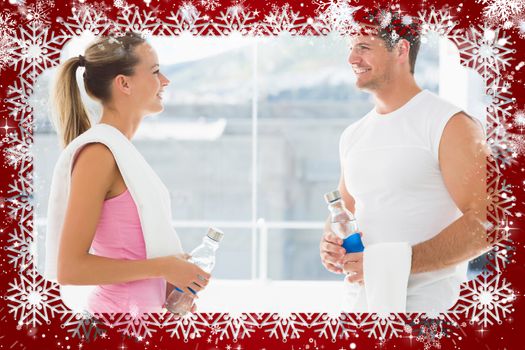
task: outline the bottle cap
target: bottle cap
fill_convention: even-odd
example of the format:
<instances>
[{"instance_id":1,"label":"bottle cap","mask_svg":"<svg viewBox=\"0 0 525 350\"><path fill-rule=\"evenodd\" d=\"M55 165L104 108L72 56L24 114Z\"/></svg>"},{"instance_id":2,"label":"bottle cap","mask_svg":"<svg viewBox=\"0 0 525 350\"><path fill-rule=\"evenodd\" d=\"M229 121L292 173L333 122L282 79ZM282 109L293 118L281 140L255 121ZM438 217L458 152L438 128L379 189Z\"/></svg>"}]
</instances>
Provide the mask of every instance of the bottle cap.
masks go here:
<instances>
[{"instance_id":1,"label":"bottle cap","mask_svg":"<svg viewBox=\"0 0 525 350\"><path fill-rule=\"evenodd\" d=\"M324 197L327 203L331 203L342 198L341 197L339 190L334 190L325 194Z\"/></svg>"},{"instance_id":2,"label":"bottle cap","mask_svg":"<svg viewBox=\"0 0 525 350\"><path fill-rule=\"evenodd\" d=\"M207 236L208 237L213 240L219 242L221 241L224 235L224 233L218 229L211 227L208 229Z\"/></svg>"}]
</instances>

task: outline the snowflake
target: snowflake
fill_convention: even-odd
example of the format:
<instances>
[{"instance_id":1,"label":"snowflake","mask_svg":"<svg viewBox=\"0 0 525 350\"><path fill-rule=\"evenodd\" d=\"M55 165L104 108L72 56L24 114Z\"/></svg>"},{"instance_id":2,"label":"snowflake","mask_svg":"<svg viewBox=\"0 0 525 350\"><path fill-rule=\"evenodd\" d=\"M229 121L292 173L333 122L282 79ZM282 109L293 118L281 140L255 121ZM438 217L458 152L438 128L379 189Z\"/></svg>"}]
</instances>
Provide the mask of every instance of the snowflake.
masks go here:
<instances>
[{"instance_id":1,"label":"snowflake","mask_svg":"<svg viewBox=\"0 0 525 350\"><path fill-rule=\"evenodd\" d=\"M162 27L163 31L163 35L173 36L177 36L184 32L188 32L195 35L198 35L203 33L207 26L205 25L198 25L197 22L202 19L200 14L194 6L186 4L186 7L180 6L176 13L171 12L170 16L167 17Z\"/></svg>"},{"instance_id":2,"label":"snowflake","mask_svg":"<svg viewBox=\"0 0 525 350\"><path fill-rule=\"evenodd\" d=\"M515 19L514 22L518 31L519 35L522 39L525 38L525 20L524 18L520 16Z\"/></svg>"},{"instance_id":3,"label":"snowflake","mask_svg":"<svg viewBox=\"0 0 525 350\"><path fill-rule=\"evenodd\" d=\"M15 67L21 76L26 75L29 79L34 81L40 73L59 64L61 49L67 38L62 35L54 36L48 27L40 27L33 22L26 26L20 26L18 35L15 40L17 47L13 54L13 58Z\"/></svg>"},{"instance_id":4,"label":"snowflake","mask_svg":"<svg viewBox=\"0 0 525 350\"><path fill-rule=\"evenodd\" d=\"M5 159L6 159L8 164L16 168L20 167L25 168L26 163L31 163L33 158L29 150L30 145L24 142L25 143L19 143L7 148L3 151Z\"/></svg>"},{"instance_id":5,"label":"snowflake","mask_svg":"<svg viewBox=\"0 0 525 350\"><path fill-rule=\"evenodd\" d=\"M484 15L486 19L497 20L501 24L505 24L511 17L520 13L525 9L525 4L523 0L490 0L483 3L487 5L484 9Z\"/></svg>"},{"instance_id":6,"label":"snowflake","mask_svg":"<svg viewBox=\"0 0 525 350\"><path fill-rule=\"evenodd\" d=\"M497 177L490 180L487 187L488 195L490 199L490 202L488 206L488 217L490 222L496 223L500 223L502 219L511 214L509 210L515 206L516 197L512 195L511 185L507 184L506 180L502 180L501 185L498 180L501 180ZM502 238L494 235L494 234L499 232L496 226L491 235L492 242L496 242Z\"/></svg>"},{"instance_id":7,"label":"snowflake","mask_svg":"<svg viewBox=\"0 0 525 350\"><path fill-rule=\"evenodd\" d=\"M143 36L148 36L154 34L160 26L160 22L152 12L140 11L139 7L134 7L133 9L125 10L121 12L120 16L118 16L116 24L118 28L121 32L133 31L139 33Z\"/></svg>"},{"instance_id":8,"label":"snowflake","mask_svg":"<svg viewBox=\"0 0 525 350\"><path fill-rule=\"evenodd\" d=\"M10 111L9 115L11 119L16 121L20 119L19 116L28 109L28 96L31 91L31 84L26 80L22 79L21 81L17 80L12 85L7 88L7 97L5 101L9 111Z\"/></svg>"},{"instance_id":9,"label":"snowflake","mask_svg":"<svg viewBox=\"0 0 525 350\"><path fill-rule=\"evenodd\" d=\"M256 318L256 315L247 313L246 314L234 315L226 313L221 313L210 325L212 328L212 333L214 332L219 335L220 339L226 338L241 339L249 336L255 331L255 329L259 324Z\"/></svg>"},{"instance_id":10,"label":"snowflake","mask_svg":"<svg viewBox=\"0 0 525 350\"><path fill-rule=\"evenodd\" d=\"M296 339L300 337L301 333L304 332L305 328L309 326L304 314L296 314L284 315L282 316L278 314L270 314L264 319L263 319L260 325L264 330L265 332L269 333L270 338L275 336L277 338L286 341L289 336L292 339Z\"/></svg>"},{"instance_id":11,"label":"snowflake","mask_svg":"<svg viewBox=\"0 0 525 350\"><path fill-rule=\"evenodd\" d=\"M16 47L14 38L10 34L9 32L4 30L5 31L0 31L0 71L11 65L13 62L12 56L14 51ZM10 27L5 27L8 28Z\"/></svg>"},{"instance_id":12,"label":"snowflake","mask_svg":"<svg viewBox=\"0 0 525 350\"><path fill-rule=\"evenodd\" d=\"M438 324L434 322L430 322L430 323L422 325L420 328L420 334L416 336L416 340L424 344L424 349L427 350L433 347L437 349L441 349L440 339L443 337L443 333L438 330Z\"/></svg>"},{"instance_id":13,"label":"snowflake","mask_svg":"<svg viewBox=\"0 0 525 350\"><path fill-rule=\"evenodd\" d=\"M109 319L104 314L96 314L95 316L105 324L110 326L112 328L117 327L117 331L125 336L132 337L139 339L143 339L147 337L151 337L157 330L160 325L158 318L158 314L150 313L141 313L135 310L128 313L122 313L117 316L111 315Z\"/></svg>"},{"instance_id":14,"label":"snowflake","mask_svg":"<svg viewBox=\"0 0 525 350\"><path fill-rule=\"evenodd\" d=\"M525 110L517 110L513 117L514 123L514 125L518 127L518 129L522 134L525 130Z\"/></svg>"},{"instance_id":15,"label":"snowflake","mask_svg":"<svg viewBox=\"0 0 525 350\"><path fill-rule=\"evenodd\" d=\"M50 25L49 14L50 8L54 8L54 2L50 1L40 1L40 0L35 3L31 4L27 6L23 5L18 8L20 13L26 21L26 24L34 25L38 27L45 27Z\"/></svg>"},{"instance_id":16,"label":"snowflake","mask_svg":"<svg viewBox=\"0 0 525 350\"><path fill-rule=\"evenodd\" d=\"M67 313L64 313L61 318L62 322L61 327L67 330L68 333L71 333L72 338L79 338L87 341L96 340L97 337L102 337L105 332L104 328L100 327L102 323L101 321L97 320L94 316L87 312L71 312Z\"/></svg>"},{"instance_id":17,"label":"snowflake","mask_svg":"<svg viewBox=\"0 0 525 350\"><path fill-rule=\"evenodd\" d=\"M300 34L303 28L307 25L304 21L304 17L300 16L298 12L294 12L290 9L290 5L286 4L280 8L274 5L271 12L267 15L265 17L264 21L261 25L265 33L273 35L283 32L288 32L292 34Z\"/></svg>"},{"instance_id":18,"label":"snowflake","mask_svg":"<svg viewBox=\"0 0 525 350\"><path fill-rule=\"evenodd\" d=\"M447 8L437 11L433 8L429 9L431 11L425 10L418 12L418 17L421 24L421 43L434 43L438 41L434 39L441 37L449 38L452 34L457 23L454 21L449 9Z\"/></svg>"},{"instance_id":19,"label":"snowflake","mask_svg":"<svg viewBox=\"0 0 525 350\"><path fill-rule=\"evenodd\" d=\"M464 293L461 293L459 301L455 308L464 315L469 318L471 323L479 324L485 327L496 323L501 324L504 318L513 311L512 306L512 302L515 298L515 294L510 287L510 283L500 277L500 274L484 270L477 278L464 285Z\"/></svg>"},{"instance_id":20,"label":"snowflake","mask_svg":"<svg viewBox=\"0 0 525 350\"><path fill-rule=\"evenodd\" d=\"M50 324L52 318L56 314L65 311L61 302L60 293L57 285L45 279L36 272L36 269L31 269L27 269L22 273L19 274L19 278L9 284L9 288L6 299L10 308L9 313L13 314L19 325L41 325L44 323Z\"/></svg>"},{"instance_id":21,"label":"snowflake","mask_svg":"<svg viewBox=\"0 0 525 350\"><path fill-rule=\"evenodd\" d=\"M245 35L253 33L258 29L258 23L253 20L257 17L252 12L246 11L244 5L238 4L227 8L226 12L222 11L217 18L211 25L214 30L221 35L228 35L235 32Z\"/></svg>"},{"instance_id":22,"label":"snowflake","mask_svg":"<svg viewBox=\"0 0 525 350\"><path fill-rule=\"evenodd\" d=\"M502 169L515 163L515 159L514 159L516 155L512 147L512 139L510 133L508 133L506 128L504 124L497 124L488 134L488 144L491 150L492 155L497 162L501 165Z\"/></svg>"},{"instance_id":23,"label":"snowflake","mask_svg":"<svg viewBox=\"0 0 525 350\"><path fill-rule=\"evenodd\" d=\"M331 0L329 1L321 1L315 2L319 5L317 11L319 19L330 24L332 30L340 33L343 35L353 34L357 32L360 26L354 21L354 13L362 7L351 6L349 0Z\"/></svg>"},{"instance_id":24,"label":"snowflake","mask_svg":"<svg viewBox=\"0 0 525 350\"><path fill-rule=\"evenodd\" d=\"M209 325L208 321L205 319L204 314L196 313L193 314L189 313L182 317L172 314L170 314L166 320L162 324L162 328L170 327L166 329L171 335L185 340L198 338L202 337L203 333L208 329Z\"/></svg>"},{"instance_id":25,"label":"snowflake","mask_svg":"<svg viewBox=\"0 0 525 350\"><path fill-rule=\"evenodd\" d=\"M90 32L96 35L106 35L109 29L115 25L108 18L104 12L100 11L96 11L92 5L81 4L79 7L72 7L72 16L68 17L66 21L62 21L63 27L61 30L62 35L67 36L80 36L86 32Z\"/></svg>"},{"instance_id":26,"label":"snowflake","mask_svg":"<svg viewBox=\"0 0 525 350\"><path fill-rule=\"evenodd\" d=\"M31 179L32 177L30 173L25 177L14 180L14 184L9 184L9 188L8 193L13 195L6 199L6 201L8 204L8 215L12 218L18 220L16 221L25 222L31 216L32 206L31 202L32 196L27 193L28 190L32 190Z\"/></svg>"},{"instance_id":27,"label":"snowflake","mask_svg":"<svg viewBox=\"0 0 525 350\"><path fill-rule=\"evenodd\" d=\"M510 83L503 81L499 77L489 84L486 93L490 98L491 102L488 108L488 117L487 124L494 126L504 123L511 117L514 106L515 100L509 91L510 89ZM489 131L489 137L491 136L490 129Z\"/></svg>"},{"instance_id":28,"label":"snowflake","mask_svg":"<svg viewBox=\"0 0 525 350\"><path fill-rule=\"evenodd\" d=\"M505 239L493 244L493 248L487 253L488 264L485 268L491 267L494 271L499 272L503 271L511 261L516 251L513 241L509 239Z\"/></svg>"},{"instance_id":29,"label":"snowflake","mask_svg":"<svg viewBox=\"0 0 525 350\"><path fill-rule=\"evenodd\" d=\"M354 314L349 314L347 313L339 315L332 315L319 313L314 319L311 323L311 327L313 328L315 333L318 333L318 336L322 338L326 338L334 340L338 337L341 338L343 337L347 338L349 335L349 333L355 331L359 324L358 320L355 318Z\"/></svg>"},{"instance_id":30,"label":"snowflake","mask_svg":"<svg viewBox=\"0 0 525 350\"><path fill-rule=\"evenodd\" d=\"M466 66L474 69L480 73L483 78L488 79L500 75L501 71L506 69L510 64L511 57L509 57L514 51L506 46L508 42L509 36L500 35L500 28L493 29L485 25L478 27L472 26L461 35L459 33L451 38L456 44L460 50L462 64Z\"/></svg>"},{"instance_id":31,"label":"snowflake","mask_svg":"<svg viewBox=\"0 0 525 350\"><path fill-rule=\"evenodd\" d=\"M205 10L209 11L213 11L218 7L220 6L220 1L216 0L199 0L199 4L205 8Z\"/></svg>"},{"instance_id":32,"label":"snowflake","mask_svg":"<svg viewBox=\"0 0 525 350\"><path fill-rule=\"evenodd\" d=\"M398 337L403 330L405 325L405 323L398 314L393 314L381 315L374 313L368 314L361 322L359 326L369 337L373 337L383 341L390 338L394 337Z\"/></svg>"},{"instance_id":33,"label":"snowflake","mask_svg":"<svg viewBox=\"0 0 525 350\"><path fill-rule=\"evenodd\" d=\"M20 233L15 229L14 232L9 234L10 239L7 241L9 245L5 247L8 252L9 263L13 264L15 269L20 268L20 271L24 271L31 263L32 259L36 252L36 246L33 239L30 235L24 235Z\"/></svg>"},{"instance_id":34,"label":"snowflake","mask_svg":"<svg viewBox=\"0 0 525 350\"><path fill-rule=\"evenodd\" d=\"M15 31L16 24L16 20L13 19L10 13L3 13L1 14L0 15L0 35L13 35Z\"/></svg>"}]
</instances>

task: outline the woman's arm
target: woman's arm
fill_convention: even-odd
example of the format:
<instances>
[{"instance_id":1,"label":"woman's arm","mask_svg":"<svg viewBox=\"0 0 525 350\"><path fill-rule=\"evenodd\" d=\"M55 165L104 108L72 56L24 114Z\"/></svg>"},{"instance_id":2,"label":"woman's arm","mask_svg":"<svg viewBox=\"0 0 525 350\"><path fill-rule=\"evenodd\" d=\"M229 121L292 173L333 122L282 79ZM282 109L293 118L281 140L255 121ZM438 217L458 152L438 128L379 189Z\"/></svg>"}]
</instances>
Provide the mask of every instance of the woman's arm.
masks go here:
<instances>
[{"instance_id":1,"label":"woman's arm","mask_svg":"<svg viewBox=\"0 0 525 350\"><path fill-rule=\"evenodd\" d=\"M193 264L174 256L143 260L123 260L102 257L90 254L89 252L101 213L103 203L115 182L121 178L120 173L112 154L104 144L94 143L86 146L78 156L72 172L71 186L65 220L61 236L58 261L58 280L60 284L93 285L119 283L142 279L161 277L178 286L202 289L192 283L205 286L210 275ZM207 281L202 281L197 275L203 276Z\"/></svg>"}]
</instances>

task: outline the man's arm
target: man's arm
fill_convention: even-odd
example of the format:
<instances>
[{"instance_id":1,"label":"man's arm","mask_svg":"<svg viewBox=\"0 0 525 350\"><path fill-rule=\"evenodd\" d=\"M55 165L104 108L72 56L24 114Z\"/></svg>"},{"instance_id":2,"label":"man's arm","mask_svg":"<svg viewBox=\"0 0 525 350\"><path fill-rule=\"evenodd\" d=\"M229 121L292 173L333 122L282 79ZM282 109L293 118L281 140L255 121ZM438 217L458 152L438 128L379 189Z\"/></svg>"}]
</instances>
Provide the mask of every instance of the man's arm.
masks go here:
<instances>
[{"instance_id":1,"label":"man's arm","mask_svg":"<svg viewBox=\"0 0 525 350\"><path fill-rule=\"evenodd\" d=\"M490 249L486 228L487 216L487 207L489 200L486 189L487 158L491 155L486 143L484 135L479 125L464 113L458 113L450 119L444 130L439 147L439 163L445 184L451 196L463 215L432 238L413 246L411 273L426 272L446 268L476 257Z\"/></svg>"}]
</instances>

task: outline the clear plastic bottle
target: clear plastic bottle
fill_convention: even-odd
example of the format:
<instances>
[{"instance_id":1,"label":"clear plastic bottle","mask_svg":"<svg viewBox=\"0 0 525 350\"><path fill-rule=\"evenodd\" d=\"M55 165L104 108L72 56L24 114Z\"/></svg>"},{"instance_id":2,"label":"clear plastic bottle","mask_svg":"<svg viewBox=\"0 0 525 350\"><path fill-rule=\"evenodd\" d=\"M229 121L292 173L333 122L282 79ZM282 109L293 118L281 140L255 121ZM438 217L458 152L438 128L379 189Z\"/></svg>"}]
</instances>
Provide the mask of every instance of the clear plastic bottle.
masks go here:
<instances>
[{"instance_id":1,"label":"clear plastic bottle","mask_svg":"<svg viewBox=\"0 0 525 350\"><path fill-rule=\"evenodd\" d=\"M362 252L364 248L359 231L356 219L353 215L345 206L339 191L335 190L324 195L325 200L328 204L328 208L331 214L331 229L337 236L343 240L342 246L345 248L347 253Z\"/></svg>"},{"instance_id":2,"label":"clear plastic bottle","mask_svg":"<svg viewBox=\"0 0 525 350\"><path fill-rule=\"evenodd\" d=\"M190 253L191 257L189 261L195 264L205 271L209 273L213 270L215 263L215 254L224 235L224 233L217 229L209 227L207 234L203 239L201 244ZM171 292L166 301L165 307L171 312L183 316L190 311L194 299L186 292L176 287L172 292ZM197 294L189 286L188 288L195 294Z\"/></svg>"}]
</instances>

